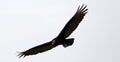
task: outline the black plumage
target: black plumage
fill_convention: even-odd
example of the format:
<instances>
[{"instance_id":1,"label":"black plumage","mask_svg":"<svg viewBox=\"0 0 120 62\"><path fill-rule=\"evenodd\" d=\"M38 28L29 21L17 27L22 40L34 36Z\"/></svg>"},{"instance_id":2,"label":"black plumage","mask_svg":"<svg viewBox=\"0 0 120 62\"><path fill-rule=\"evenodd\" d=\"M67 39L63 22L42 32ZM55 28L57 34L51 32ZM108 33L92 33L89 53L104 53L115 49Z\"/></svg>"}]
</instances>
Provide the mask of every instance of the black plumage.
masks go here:
<instances>
[{"instance_id":1,"label":"black plumage","mask_svg":"<svg viewBox=\"0 0 120 62\"><path fill-rule=\"evenodd\" d=\"M75 14L65 26L58 36L51 41L43 44L41 45L36 46L27 50L23 52L20 52L18 56L20 57L24 56L25 57L26 56L33 55L47 51L59 45L63 45L63 47L67 47L73 44L74 40L74 38L70 38L66 39L69 35L70 37L70 35L77 27L84 17L87 12L88 9L85 8L88 7L83 4L81 7L79 6L76 13Z\"/></svg>"}]
</instances>

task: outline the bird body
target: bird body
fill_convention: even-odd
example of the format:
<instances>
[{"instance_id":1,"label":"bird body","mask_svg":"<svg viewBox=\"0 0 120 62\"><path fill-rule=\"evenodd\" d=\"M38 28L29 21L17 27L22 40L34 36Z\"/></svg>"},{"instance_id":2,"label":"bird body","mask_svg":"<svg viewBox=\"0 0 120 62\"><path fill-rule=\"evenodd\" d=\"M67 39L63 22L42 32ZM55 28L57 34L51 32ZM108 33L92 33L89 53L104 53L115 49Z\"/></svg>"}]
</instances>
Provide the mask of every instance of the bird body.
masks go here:
<instances>
[{"instance_id":1,"label":"bird body","mask_svg":"<svg viewBox=\"0 0 120 62\"><path fill-rule=\"evenodd\" d=\"M74 40L74 38L67 39L63 38L56 37L58 38L53 39L52 41L52 45L63 45L63 47L67 47L73 44Z\"/></svg>"},{"instance_id":2,"label":"bird body","mask_svg":"<svg viewBox=\"0 0 120 62\"><path fill-rule=\"evenodd\" d=\"M74 38L68 38L68 36L70 36L73 31L77 28L79 24L82 20L87 12L88 9L85 8L88 6L84 6L84 3L81 7L79 6L77 11L74 16L69 20L71 21L68 21L68 22L62 30L58 36L49 42L45 43L41 45L36 46L27 50L23 52L19 52L21 53L17 56L21 57L24 56L25 57L26 56L33 55L44 52L50 50L55 47L59 45L63 45L63 47L67 47L72 45L74 41Z\"/></svg>"}]
</instances>

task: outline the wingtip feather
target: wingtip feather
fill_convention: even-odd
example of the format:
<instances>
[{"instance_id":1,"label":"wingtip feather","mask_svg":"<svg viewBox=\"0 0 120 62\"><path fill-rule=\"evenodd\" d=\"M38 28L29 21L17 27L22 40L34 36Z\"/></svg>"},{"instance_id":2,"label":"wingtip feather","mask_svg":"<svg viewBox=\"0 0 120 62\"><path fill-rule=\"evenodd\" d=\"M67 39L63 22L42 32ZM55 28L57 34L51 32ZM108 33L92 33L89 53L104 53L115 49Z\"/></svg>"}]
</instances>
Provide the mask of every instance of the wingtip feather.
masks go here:
<instances>
[{"instance_id":1,"label":"wingtip feather","mask_svg":"<svg viewBox=\"0 0 120 62\"><path fill-rule=\"evenodd\" d=\"M87 12L88 10L86 7L88 6L84 4L81 6L79 4L77 11L77 13L80 13L85 14L89 12Z\"/></svg>"},{"instance_id":2,"label":"wingtip feather","mask_svg":"<svg viewBox=\"0 0 120 62\"><path fill-rule=\"evenodd\" d=\"M18 55L16 55L20 58L23 57L23 59L26 55L22 52L18 52Z\"/></svg>"}]
</instances>

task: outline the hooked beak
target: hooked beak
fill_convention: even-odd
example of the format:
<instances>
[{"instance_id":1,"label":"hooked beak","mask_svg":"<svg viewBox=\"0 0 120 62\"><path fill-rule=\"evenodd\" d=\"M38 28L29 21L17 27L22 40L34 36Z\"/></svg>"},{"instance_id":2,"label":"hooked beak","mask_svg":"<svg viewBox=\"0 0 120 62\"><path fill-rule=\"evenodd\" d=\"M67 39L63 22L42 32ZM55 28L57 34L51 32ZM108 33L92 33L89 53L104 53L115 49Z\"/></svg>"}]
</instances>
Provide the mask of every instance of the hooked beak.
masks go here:
<instances>
[{"instance_id":1,"label":"hooked beak","mask_svg":"<svg viewBox=\"0 0 120 62\"><path fill-rule=\"evenodd\" d=\"M56 41L54 40L52 40L52 45L55 45Z\"/></svg>"}]
</instances>

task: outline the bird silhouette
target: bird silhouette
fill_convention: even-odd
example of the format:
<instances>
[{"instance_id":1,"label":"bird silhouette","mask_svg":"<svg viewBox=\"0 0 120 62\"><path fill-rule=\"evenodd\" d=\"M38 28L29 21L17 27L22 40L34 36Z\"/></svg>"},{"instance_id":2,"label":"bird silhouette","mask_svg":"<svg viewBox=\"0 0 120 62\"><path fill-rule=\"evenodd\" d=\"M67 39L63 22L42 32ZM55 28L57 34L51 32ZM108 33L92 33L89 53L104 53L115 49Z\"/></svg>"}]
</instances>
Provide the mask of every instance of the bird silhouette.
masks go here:
<instances>
[{"instance_id":1,"label":"bird silhouette","mask_svg":"<svg viewBox=\"0 0 120 62\"><path fill-rule=\"evenodd\" d=\"M50 50L55 47L59 45L63 45L63 47L67 47L72 45L74 41L74 38L69 38L67 37L71 35L71 34L77 27L82 20L86 14L88 10L88 9L85 8L88 6L83 4L81 7L79 6L75 14L74 15L68 22L62 30L59 35L49 42L36 46L25 51L19 53L18 56L20 57L24 56L23 57L31 55L36 55L36 54L44 52Z\"/></svg>"}]
</instances>

